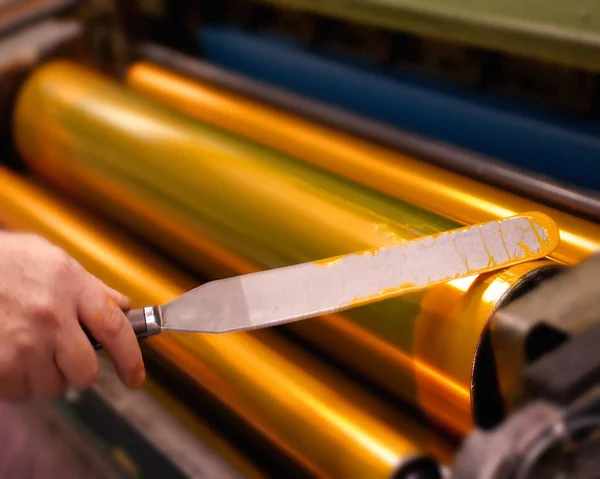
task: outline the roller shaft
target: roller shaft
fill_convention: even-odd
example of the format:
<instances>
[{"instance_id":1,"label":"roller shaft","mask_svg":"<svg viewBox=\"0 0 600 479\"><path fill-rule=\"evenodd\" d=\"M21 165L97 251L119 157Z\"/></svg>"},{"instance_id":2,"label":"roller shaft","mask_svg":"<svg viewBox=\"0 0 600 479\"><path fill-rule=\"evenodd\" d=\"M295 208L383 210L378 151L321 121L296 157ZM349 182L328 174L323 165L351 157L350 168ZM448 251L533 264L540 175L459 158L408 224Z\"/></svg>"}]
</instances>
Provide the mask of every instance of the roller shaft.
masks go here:
<instances>
[{"instance_id":1,"label":"roller shaft","mask_svg":"<svg viewBox=\"0 0 600 479\"><path fill-rule=\"evenodd\" d=\"M542 211L555 219L561 228L561 245L553 257L568 264L577 262L600 248L600 227L595 224L448 171L305 120L295 116L224 91L202 82L194 81L155 65L139 62L128 70L127 83L140 91L157 98L193 117L227 130L361 184L381 191L395 198L415 204L464 224L472 224L514 215L526 211Z\"/></svg>"}]
</instances>

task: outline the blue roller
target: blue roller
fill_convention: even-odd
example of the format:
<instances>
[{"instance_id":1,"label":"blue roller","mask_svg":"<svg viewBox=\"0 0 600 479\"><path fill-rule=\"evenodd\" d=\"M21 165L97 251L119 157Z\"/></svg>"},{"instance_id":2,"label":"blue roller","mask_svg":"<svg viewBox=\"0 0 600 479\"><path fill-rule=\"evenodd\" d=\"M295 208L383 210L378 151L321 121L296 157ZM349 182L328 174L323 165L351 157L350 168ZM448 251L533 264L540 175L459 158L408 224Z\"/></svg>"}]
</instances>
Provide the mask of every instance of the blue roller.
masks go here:
<instances>
[{"instance_id":1,"label":"blue roller","mask_svg":"<svg viewBox=\"0 0 600 479\"><path fill-rule=\"evenodd\" d=\"M571 184L600 191L600 123L573 119L567 116L493 95L421 77L417 75L388 70L338 56L316 53L293 41L242 31L234 27L204 27L199 34L205 57L213 63L306 96L320 100L427 137L433 138L503 160L508 163L546 175Z\"/></svg>"}]
</instances>

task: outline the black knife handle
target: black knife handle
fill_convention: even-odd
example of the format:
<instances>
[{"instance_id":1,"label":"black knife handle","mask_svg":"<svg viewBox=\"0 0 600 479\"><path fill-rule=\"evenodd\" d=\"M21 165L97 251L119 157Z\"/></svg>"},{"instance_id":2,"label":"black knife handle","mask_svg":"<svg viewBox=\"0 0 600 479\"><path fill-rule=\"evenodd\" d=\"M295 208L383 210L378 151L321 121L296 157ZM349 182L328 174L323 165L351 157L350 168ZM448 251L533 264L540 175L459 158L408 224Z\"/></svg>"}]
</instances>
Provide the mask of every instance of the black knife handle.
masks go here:
<instances>
[{"instance_id":1,"label":"black knife handle","mask_svg":"<svg viewBox=\"0 0 600 479\"><path fill-rule=\"evenodd\" d=\"M151 307L147 307L145 308L135 309L125 312L125 314L131 325L138 339L142 339L160 333L159 313L157 308ZM96 350L102 349L102 345L92 336L86 328L82 325L83 329L94 348Z\"/></svg>"}]
</instances>

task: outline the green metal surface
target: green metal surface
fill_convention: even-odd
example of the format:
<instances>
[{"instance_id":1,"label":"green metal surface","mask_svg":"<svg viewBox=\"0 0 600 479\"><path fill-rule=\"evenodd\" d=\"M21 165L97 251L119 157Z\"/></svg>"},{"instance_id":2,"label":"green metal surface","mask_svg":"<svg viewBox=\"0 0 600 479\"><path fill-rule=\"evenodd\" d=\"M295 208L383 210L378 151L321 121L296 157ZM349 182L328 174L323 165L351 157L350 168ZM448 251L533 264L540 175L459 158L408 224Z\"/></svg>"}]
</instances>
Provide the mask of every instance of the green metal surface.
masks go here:
<instances>
[{"instance_id":1,"label":"green metal surface","mask_svg":"<svg viewBox=\"0 0 600 479\"><path fill-rule=\"evenodd\" d=\"M257 0L258 2L272 4L282 7L292 7L328 16L340 18L358 23L375 25L381 27L494 50L584 69L600 70L600 2L596 0L571 2L567 0L555 0L548 2L541 0L510 0L499 2L484 0L326 0Z\"/></svg>"}]
</instances>

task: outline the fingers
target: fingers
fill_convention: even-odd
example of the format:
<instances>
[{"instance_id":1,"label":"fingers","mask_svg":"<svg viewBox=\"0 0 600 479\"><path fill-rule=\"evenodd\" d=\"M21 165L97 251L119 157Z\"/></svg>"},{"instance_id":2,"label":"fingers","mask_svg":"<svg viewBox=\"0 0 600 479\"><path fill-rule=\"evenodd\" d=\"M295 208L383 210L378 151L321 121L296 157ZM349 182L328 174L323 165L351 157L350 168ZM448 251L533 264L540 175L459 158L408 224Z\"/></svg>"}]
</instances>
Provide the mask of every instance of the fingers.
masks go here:
<instances>
[{"instance_id":1,"label":"fingers","mask_svg":"<svg viewBox=\"0 0 600 479\"><path fill-rule=\"evenodd\" d=\"M72 311L69 319L66 303L57 302L55 306L48 309L43 308L43 321L38 320L34 333L35 347L24 348L28 345L22 340L21 345L21 358L26 364L29 383L33 396L49 399L59 396L63 392L65 384L65 379L55 359L59 339L62 334L58 334L76 318ZM73 357L70 362L77 365L86 364L85 357L83 361L78 357ZM72 320L63 324L62 319ZM50 340L53 336L58 342ZM76 383L78 378L73 378Z\"/></svg>"},{"instance_id":2,"label":"fingers","mask_svg":"<svg viewBox=\"0 0 600 479\"><path fill-rule=\"evenodd\" d=\"M52 357L58 367L60 377L75 389L87 389L93 384L99 374L99 367L97 355L90 341L81 327L78 316L77 304L72 295L72 288L59 289L54 308L58 309L54 313L61 328L56 332L54 353ZM68 258L72 276L66 278L80 278L81 285L89 275L74 259ZM56 385L57 377L49 378L46 382L39 385L40 392L50 392ZM70 285L72 280L65 283Z\"/></svg>"},{"instance_id":3,"label":"fingers","mask_svg":"<svg viewBox=\"0 0 600 479\"><path fill-rule=\"evenodd\" d=\"M122 381L129 387L136 388L141 386L145 378L145 372L140 348L132 327L119 305L107 291L105 285L95 277L89 275L89 280L85 282L78 303L78 312L79 320L83 323L90 333L103 347L111 358Z\"/></svg>"},{"instance_id":4,"label":"fingers","mask_svg":"<svg viewBox=\"0 0 600 479\"><path fill-rule=\"evenodd\" d=\"M127 311L131 309L131 300L127 297L118 291L112 288L99 280L98 280L102 285L105 291L109 296L122 310Z\"/></svg>"},{"instance_id":5,"label":"fingers","mask_svg":"<svg viewBox=\"0 0 600 479\"><path fill-rule=\"evenodd\" d=\"M29 359L29 366L28 370L29 378L29 383L31 386L31 391L34 396L49 399L59 396L64 391L65 383L65 379L61 373L55 360L54 355L51 350L36 351Z\"/></svg>"},{"instance_id":6,"label":"fingers","mask_svg":"<svg viewBox=\"0 0 600 479\"><path fill-rule=\"evenodd\" d=\"M98 375L99 369L98 359L91 343L82 329L79 324L76 312L72 312L72 320L66 321L63 330L57 339L57 344L55 356L55 361L66 380L71 386L77 389L87 389L92 385Z\"/></svg>"},{"instance_id":7,"label":"fingers","mask_svg":"<svg viewBox=\"0 0 600 479\"><path fill-rule=\"evenodd\" d=\"M92 385L99 372L98 359L91 343L82 328L82 324L105 348L114 361L121 379L128 385L134 387L141 385L145 375L140 349L132 328L122 310L131 308L129 299L93 276L63 250L36 236L15 234L1 237L0 260L3 273L0 277L0 309L3 316L0 321L0 398L8 400L22 400L32 396L50 398L61 394L66 382L79 389L84 389Z\"/></svg>"},{"instance_id":8,"label":"fingers","mask_svg":"<svg viewBox=\"0 0 600 479\"><path fill-rule=\"evenodd\" d=\"M104 282L94 275L87 271L78 263L72 258L72 262L78 274L85 276L91 276L94 280L100 284L105 291L110 297L122 310L127 311L131 309L131 300L126 296L120 292L104 283Z\"/></svg>"}]
</instances>

